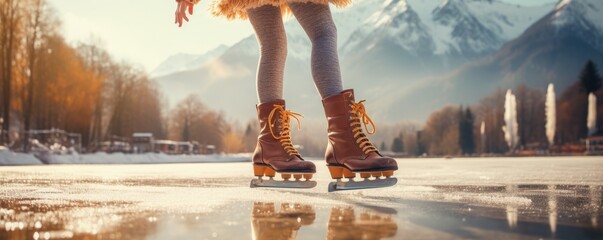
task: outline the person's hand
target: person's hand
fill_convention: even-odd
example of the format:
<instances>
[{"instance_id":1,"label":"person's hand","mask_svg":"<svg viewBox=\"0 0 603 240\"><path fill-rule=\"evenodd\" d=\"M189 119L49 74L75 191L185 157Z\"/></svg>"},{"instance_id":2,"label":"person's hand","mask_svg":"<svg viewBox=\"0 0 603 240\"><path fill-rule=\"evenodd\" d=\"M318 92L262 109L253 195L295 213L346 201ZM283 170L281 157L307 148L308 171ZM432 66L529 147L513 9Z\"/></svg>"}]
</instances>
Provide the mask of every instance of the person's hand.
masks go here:
<instances>
[{"instance_id":1,"label":"person's hand","mask_svg":"<svg viewBox=\"0 0 603 240\"><path fill-rule=\"evenodd\" d=\"M188 22L189 20L187 16L187 10L189 15L193 15L193 10L194 4L186 0L180 0L179 2L178 0L177 8L175 14L175 22L180 28L183 24L183 20L187 21Z\"/></svg>"}]
</instances>

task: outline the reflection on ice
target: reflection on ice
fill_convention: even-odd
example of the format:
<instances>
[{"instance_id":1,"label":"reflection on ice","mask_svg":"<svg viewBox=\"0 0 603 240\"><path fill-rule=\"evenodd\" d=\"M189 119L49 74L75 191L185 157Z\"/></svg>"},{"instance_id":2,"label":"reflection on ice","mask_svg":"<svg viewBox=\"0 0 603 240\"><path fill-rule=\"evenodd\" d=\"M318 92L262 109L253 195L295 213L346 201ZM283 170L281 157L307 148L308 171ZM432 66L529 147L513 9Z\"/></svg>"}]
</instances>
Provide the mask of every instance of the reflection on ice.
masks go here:
<instances>
[{"instance_id":1,"label":"reflection on ice","mask_svg":"<svg viewBox=\"0 0 603 240\"><path fill-rule=\"evenodd\" d=\"M277 211L274 203L263 203L257 202L253 204L252 215L252 238L259 240L288 239L295 239L301 226L312 224L316 217L315 212L312 206L308 205L283 203Z\"/></svg>"},{"instance_id":2,"label":"reflection on ice","mask_svg":"<svg viewBox=\"0 0 603 240\"><path fill-rule=\"evenodd\" d=\"M508 226L512 229L516 227L518 222L518 206L514 205L506 205L506 210ZM514 195L517 191L519 186L515 185L507 185L506 188L507 193L511 194L509 195Z\"/></svg>"},{"instance_id":3,"label":"reflection on ice","mask_svg":"<svg viewBox=\"0 0 603 240\"><path fill-rule=\"evenodd\" d=\"M100 204L96 202L67 202L49 204L45 202L28 199L16 200L6 200L0 199L0 225L4 226L4 232L0 230L0 239L99 239L106 238L133 237L148 231L149 224L143 222L141 218L146 215L142 211L134 214L128 212L125 203L117 203L107 202Z\"/></svg>"},{"instance_id":4,"label":"reflection on ice","mask_svg":"<svg viewBox=\"0 0 603 240\"><path fill-rule=\"evenodd\" d=\"M349 207L333 207L328 222L327 239L331 240L356 239L382 239L392 237L396 235L398 228L396 221L392 218L393 216L364 210L357 216L353 208Z\"/></svg>"},{"instance_id":5,"label":"reflection on ice","mask_svg":"<svg viewBox=\"0 0 603 240\"><path fill-rule=\"evenodd\" d=\"M74 237L74 236L73 232L69 231L48 231L44 232L34 232L33 237L34 240L43 239L70 239Z\"/></svg>"},{"instance_id":6,"label":"reflection on ice","mask_svg":"<svg viewBox=\"0 0 603 240\"><path fill-rule=\"evenodd\" d=\"M290 239L296 239L298 232L302 227L315 224L316 217L316 213L312 205L283 203L277 208L274 203L254 202L252 212L252 238L259 240ZM332 207L327 224L326 239L335 240L342 239L379 239L390 238L396 235L398 227L396 222L393 218L395 215L379 213L365 209L361 210L358 215L353 207Z\"/></svg>"},{"instance_id":7,"label":"reflection on ice","mask_svg":"<svg viewBox=\"0 0 603 240\"><path fill-rule=\"evenodd\" d=\"M552 234L556 233L557 229L557 210L558 212L557 205L557 195L553 193L557 190L555 185L549 185L548 188L550 192L549 191L548 198L548 203L549 219L549 223Z\"/></svg>"},{"instance_id":8,"label":"reflection on ice","mask_svg":"<svg viewBox=\"0 0 603 240\"><path fill-rule=\"evenodd\" d=\"M593 228L597 228L598 224L598 216L601 211L601 190L599 187L595 186L589 186L590 207L591 217L591 223L593 227Z\"/></svg>"},{"instance_id":9,"label":"reflection on ice","mask_svg":"<svg viewBox=\"0 0 603 240\"><path fill-rule=\"evenodd\" d=\"M518 219L518 208L515 206L510 205L506 207L506 211L508 224L511 229L517 227Z\"/></svg>"}]
</instances>

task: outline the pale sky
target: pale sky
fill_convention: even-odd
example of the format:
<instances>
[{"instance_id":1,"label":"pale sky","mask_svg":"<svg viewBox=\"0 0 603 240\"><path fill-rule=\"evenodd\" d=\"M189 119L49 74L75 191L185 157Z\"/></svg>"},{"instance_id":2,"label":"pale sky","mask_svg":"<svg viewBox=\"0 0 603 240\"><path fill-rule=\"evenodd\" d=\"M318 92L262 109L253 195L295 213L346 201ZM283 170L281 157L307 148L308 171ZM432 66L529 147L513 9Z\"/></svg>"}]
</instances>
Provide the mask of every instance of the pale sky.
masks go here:
<instances>
[{"instance_id":1,"label":"pale sky","mask_svg":"<svg viewBox=\"0 0 603 240\"><path fill-rule=\"evenodd\" d=\"M252 34L250 23L243 21L230 21L220 18L212 17L207 10L206 1L196 8L190 22L180 29L174 24L175 0L153 0L149 1L137 0L48 0L54 6L63 22L63 32L69 42L87 41L93 35L102 39L105 46L113 56L119 60L123 59L132 63L141 65L149 72L169 56L180 52L194 54L203 53L222 44L231 45Z\"/></svg>"},{"instance_id":2,"label":"pale sky","mask_svg":"<svg viewBox=\"0 0 603 240\"><path fill-rule=\"evenodd\" d=\"M174 0L153 0L149 1L137 0L77 0L48 0L54 6L63 22L63 31L68 41L74 43L81 41L86 41L93 35L102 39L106 49L118 60L125 60L142 67L150 73L155 67L171 55L179 53L199 54L210 50L222 44L231 45L254 32L247 21L228 21L224 19L211 16L207 9L207 5L210 0L206 0L196 7L196 13L191 17L191 21L180 29L173 23L176 4ZM527 5L536 5L557 1L555 0L503 0L512 3Z\"/></svg>"}]
</instances>

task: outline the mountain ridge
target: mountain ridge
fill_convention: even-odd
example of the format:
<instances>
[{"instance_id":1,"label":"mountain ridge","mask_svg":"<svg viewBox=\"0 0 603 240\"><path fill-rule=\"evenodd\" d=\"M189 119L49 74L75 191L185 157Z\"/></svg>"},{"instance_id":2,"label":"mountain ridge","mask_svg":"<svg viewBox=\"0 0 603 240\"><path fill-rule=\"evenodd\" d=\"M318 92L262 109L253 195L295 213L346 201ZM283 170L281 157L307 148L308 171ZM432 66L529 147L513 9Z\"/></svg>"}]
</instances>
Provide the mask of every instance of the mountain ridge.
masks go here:
<instances>
[{"instance_id":1,"label":"mountain ridge","mask_svg":"<svg viewBox=\"0 0 603 240\"><path fill-rule=\"evenodd\" d=\"M347 10L333 12L340 35L339 43L344 86L353 86L360 97L369 99L366 104L376 119L388 122L404 120L423 121L428 114L445 104L464 104L473 103L496 87L510 87L528 80L524 79L513 80L513 71L535 75L512 64L500 65L498 61L520 61L511 59L520 58L517 45L509 45L523 36L542 20L557 12L560 3L531 7L520 7L494 0L450 0L444 1L404 0L391 0L378 5L376 0L368 0L355 4ZM178 97L184 97L190 93L199 93L204 102L209 102L233 118L244 120L255 117L254 108L239 103L255 103L255 71L257 67L257 44L254 36L250 36L231 47L221 56L198 68L157 78L159 84L169 92L171 104L175 104ZM288 32L289 46L285 78L285 96L288 100L288 105L303 113L309 118L323 117L320 100L312 83L309 62L310 43L299 25L294 21L288 21L286 27ZM404 41L414 40L407 36L399 41L391 41L395 38L414 31L405 32L403 28L394 29L388 26L404 27L408 22L423 35L423 40L411 42L418 44L413 47L404 47ZM571 54L572 50L566 46L551 45L553 53L560 48L568 48L563 54ZM594 43L579 41L580 46L595 45L600 43L594 39ZM555 74L558 69L545 71L544 76ZM539 64L522 66L526 68L541 68ZM472 29L481 29L479 34L472 35ZM219 100L227 97L235 104ZM379 26L373 23L380 21L385 25ZM481 78L491 72L491 77ZM395 35L393 30L401 30ZM576 25L570 21L569 26Z\"/></svg>"}]
</instances>

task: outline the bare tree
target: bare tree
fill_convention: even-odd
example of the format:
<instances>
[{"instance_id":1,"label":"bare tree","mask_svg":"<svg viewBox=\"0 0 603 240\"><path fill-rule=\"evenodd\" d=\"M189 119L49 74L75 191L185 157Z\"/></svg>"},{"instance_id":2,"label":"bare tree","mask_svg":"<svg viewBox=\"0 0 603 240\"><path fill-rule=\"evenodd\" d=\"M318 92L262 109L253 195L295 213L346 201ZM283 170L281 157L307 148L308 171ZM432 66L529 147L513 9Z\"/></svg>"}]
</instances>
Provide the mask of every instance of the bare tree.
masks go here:
<instances>
[{"instance_id":1,"label":"bare tree","mask_svg":"<svg viewBox=\"0 0 603 240\"><path fill-rule=\"evenodd\" d=\"M111 139L114 137L130 137L132 133L141 131L150 132L157 136L164 136L160 97L161 96L157 88L153 82L149 80L145 73L125 63L112 65L108 79L106 91L108 91L108 99L109 123L106 138Z\"/></svg>"},{"instance_id":2,"label":"bare tree","mask_svg":"<svg viewBox=\"0 0 603 240\"><path fill-rule=\"evenodd\" d=\"M48 37L54 35L58 27L58 23L53 13L49 8L45 0L28 0L24 7L27 14L23 16L25 46L24 47L24 55L27 56L27 62L23 69L24 70L27 81L24 85L26 89L22 92L23 109L22 110L24 130L29 131L32 125L32 119L36 95L37 95L36 88L41 77L38 67L40 64L40 55L45 53L44 42ZM23 146L27 150L29 141L26 133Z\"/></svg>"},{"instance_id":3,"label":"bare tree","mask_svg":"<svg viewBox=\"0 0 603 240\"><path fill-rule=\"evenodd\" d=\"M446 155L453 154L455 155L460 153L459 139L458 116L458 107L448 106L434 113L432 113L428 119L423 131L423 143L427 149L428 153L432 155Z\"/></svg>"},{"instance_id":4,"label":"bare tree","mask_svg":"<svg viewBox=\"0 0 603 240\"><path fill-rule=\"evenodd\" d=\"M503 153L508 151L508 147L504 139L503 133L501 130L503 125L504 105L505 91L499 89L490 95L482 99L476 109L476 118L475 122L485 122L485 133L486 141L484 142L485 146L481 146L482 151L485 153Z\"/></svg>"},{"instance_id":5,"label":"bare tree","mask_svg":"<svg viewBox=\"0 0 603 240\"><path fill-rule=\"evenodd\" d=\"M519 127L518 131L519 133L520 145L525 148L527 144L543 143L546 141L545 137L544 100L545 102L544 90L532 89L522 84L515 90L517 98L517 105L518 123Z\"/></svg>"},{"instance_id":6,"label":"bare tree","mask_svg":"<svg viewBox=\"0 0 603 240\"><path fill-rule=\"evenodd\" d=\"M169 136L174 139L189 141L196 141L203 145L214 145L218 151L224 151L225 143L232 144L228 150L239 149L236 151L241 151L244 147L243 142L233 141L233 136L242 137L238 134L226 123L221 114L210 110L203 104L197 95L191 95L186 98L177 104L171 115L170 122L170 131Z\"/></svg>"},{"instance_id":7,"label":"bare tree","mask_svg":"<svg viewBox=\"0 0 603 240\"><path fill-rule=\"evenodd\" d=\"M94 78L98 79L100 91L96 92L96 99L94 109L94 116L89 131L89 137L88 141L92 143L96 146L102 140L103 134L103 130L105 126L104 121L105 106L107 89L105 80L111 67L112 60L106 50L102 48L102 44L100 39L93 37L86 43L80 43L77 48L78 52L87 68L93 72Z\"/></svg>"},{"instance_id":8,"label":"bare tree","mask_svg":"<svg viewBox=\"0 0 603 240\"><path fill-rule=\"evenodd\" d=\"M11 102L12 98L12 84L14 71L13 67L19 42L19 35L21 34L20 23L21 20L20 7L21 0L4 0L0 2L0 75L2 86L2 113L3 123L2 128L5 133L9 131L10 123ZM4 135L5 139L0 139L0 141L8 142L8 135Z\"/></svg>"}]
</instances>

